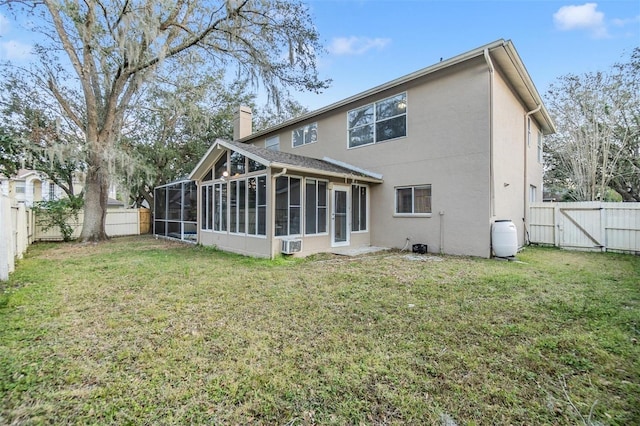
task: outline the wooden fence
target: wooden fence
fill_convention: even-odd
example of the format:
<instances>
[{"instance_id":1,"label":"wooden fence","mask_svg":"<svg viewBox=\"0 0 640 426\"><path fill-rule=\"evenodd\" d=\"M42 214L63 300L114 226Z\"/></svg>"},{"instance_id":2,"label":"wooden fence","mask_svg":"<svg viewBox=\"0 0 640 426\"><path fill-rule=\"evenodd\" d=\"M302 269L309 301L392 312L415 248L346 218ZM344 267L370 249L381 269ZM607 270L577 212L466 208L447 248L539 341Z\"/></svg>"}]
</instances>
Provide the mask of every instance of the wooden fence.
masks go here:
<instances>
[{"instance_id":1,"label":"wooden fence","mask_svg":"<svg viewBox=\"0 0 640 426\"><path fill-rule=\"evenodd\" d=\"M62 235L58 228L52 228L46 231L39 225L33 211L25 208L24 204L20 203L16 206L12 206L11 200L7 197L0 195L0 281L7 280L9 275L15 269L15 260L20 259L29 245L35 241L63 241ZM109 237L132 235L138 235L150 232L151 214L150 209L111 209L107 211L105 230ZM72 238L79 238L82 226L83 214L81 213L76 221L70 223L74 230Z\"/></svg>"},{"instance_id":2,"label":"wooden fence","mask_svg":"<svg viewBox=\"0 0 640 426\"><path fill-rule=\"evenodd\" d=\"M529 239L531 243L555 245L555 246L570 249L596 251L613 251L640 254L640 203L574 202L576 203L534 203L530 207L529 230Z\"/></svg>"}]
</instances>

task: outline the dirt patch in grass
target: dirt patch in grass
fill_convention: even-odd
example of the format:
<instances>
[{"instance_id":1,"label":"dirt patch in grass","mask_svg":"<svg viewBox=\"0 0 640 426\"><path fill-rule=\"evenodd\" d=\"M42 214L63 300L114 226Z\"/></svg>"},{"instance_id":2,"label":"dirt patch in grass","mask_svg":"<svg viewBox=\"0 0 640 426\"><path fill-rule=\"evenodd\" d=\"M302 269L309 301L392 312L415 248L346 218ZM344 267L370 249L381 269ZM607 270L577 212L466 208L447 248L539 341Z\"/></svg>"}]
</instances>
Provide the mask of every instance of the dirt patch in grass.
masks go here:
<instances>
[{"instance_id":1,"label":"dirt patch in grass","mask_svg":"<svg viewBox=\"0 0 640 426\"><path fill-rule=\"evenodd\" d=\"M200 247L143 237L117 239L98 245L59 244L34 246L12 276L8 288L12 288L0 310L0 423L205 424L443 424L446 419L462 424L640 424L640 348L637 343L640 333L640 257L566 252L543 248L526 249L517 263L447 256L416 257L400 252L367 255L356 259L324 254L305 259L250 259Z\"/></svg>"}]
</instances>

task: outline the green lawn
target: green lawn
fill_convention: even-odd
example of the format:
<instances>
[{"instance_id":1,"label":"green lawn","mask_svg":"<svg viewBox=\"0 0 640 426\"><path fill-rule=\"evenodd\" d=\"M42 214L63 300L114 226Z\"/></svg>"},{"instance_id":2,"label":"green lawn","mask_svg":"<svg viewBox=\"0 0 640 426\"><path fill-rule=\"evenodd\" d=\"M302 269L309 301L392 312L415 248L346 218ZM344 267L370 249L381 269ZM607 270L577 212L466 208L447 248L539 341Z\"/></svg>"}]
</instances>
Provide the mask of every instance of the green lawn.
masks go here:
<instances>
[{"instance_id":1,"label":"green lawn","mask_svg":"<svg viewBox=\"0 0 640 426\"><path fill-rule=\"evenodd\" d=\"M528 248L513 262L445 256L418 257L395 251L352 259L323 254L302 260L257 260L146 237L116 239L100 245L38 244L31 247L8 283L0 283L0 424L406 424L559 424L640 424L640 256L580 253L544 248Z\"/></svg>"}]
</instances>

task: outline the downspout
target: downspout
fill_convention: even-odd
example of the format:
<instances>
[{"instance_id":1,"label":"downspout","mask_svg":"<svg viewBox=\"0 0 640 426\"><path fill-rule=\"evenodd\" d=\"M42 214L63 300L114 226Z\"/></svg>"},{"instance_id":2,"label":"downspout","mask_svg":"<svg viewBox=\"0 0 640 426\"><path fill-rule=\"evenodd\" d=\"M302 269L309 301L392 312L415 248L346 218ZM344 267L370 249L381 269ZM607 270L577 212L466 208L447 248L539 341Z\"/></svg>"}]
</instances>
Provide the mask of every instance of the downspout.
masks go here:
<instances>
[{"instance_id":1,"label":"downspout","mask_svg":"<svg viewBox=\"0 0 640 426\"><path fill-rule=\"evenodd\" d=\"M493 220L495 213L495 198L494 175L493 141L493 90L494 82L493 84L494 67L490 57L488 48L484 48L484 57L489 69L489 122L490 126L489 141L489 146L490 158L489 162L490 166L490 215Z\"/></svg>"},{"instance_id":2,"label":"downspout","mask_svg":"<svg viewBox=\"0 0 640 426\"><path fill-rule=\"evenodd\" d=\"M541 110L542 104L540 104L535 109L530 111L525 114L524 133L525 133L524 148L524 153L523 157L524 165L523 188L523 228L523 245L526 245L527 241L527 231L528 207L529 203L528 171L528 153L530 140L529 139L529 119L531 115L536 113Z\"/></svg>"},{"instance_id":3,"label":"downspout","mask_svg":"<svg viewBox=\"0 0 640 426\"><path fill-rule=\"evenodd\" d=\"M287 173L287 169L286 167L282 169L282 171L276 174L272 175L272 179L274 180L282 176Z\"/></svg>"},{"instance_id":4,"label":"downspout","mask_svg":"<svg viewBox=\"0 0 640 426\"><path fill-rule=\"evenodd\" d=\"M271 177L272 181L270 194L271 206L271 217L269 229L269 240L272 248L272 246L275 237L274 233L275 203L275 197L273 196L275 191L275 180L279 177L284 176L287 172L287 168L285 167L278 173L272 175ZM273 250L269 258L274 259Z\"/></svg>"}]
</instances>

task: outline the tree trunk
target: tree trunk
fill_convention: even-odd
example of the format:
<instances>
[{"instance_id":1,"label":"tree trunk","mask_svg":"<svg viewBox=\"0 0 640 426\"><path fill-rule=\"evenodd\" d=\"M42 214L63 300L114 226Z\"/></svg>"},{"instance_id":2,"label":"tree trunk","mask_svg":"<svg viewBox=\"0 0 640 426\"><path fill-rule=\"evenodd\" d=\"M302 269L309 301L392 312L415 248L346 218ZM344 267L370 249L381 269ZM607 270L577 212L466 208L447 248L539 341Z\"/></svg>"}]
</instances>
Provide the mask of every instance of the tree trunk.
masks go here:
<instances>
[{"instance_id":1,"label":"tree trunk","mask_svg":"<svg viewBox=\"0 0 640 426\"><path fill-rule=\"evenodd\" d=\"M108 201L109 178L107 165L100 159L94 158L94 161L89 162L90 165L87 172L84 191L84 218L83 225L80 237L81 242L94 242L103 241L108 239L105 230L106 217Z\"/></svg>"}]
</instances>

